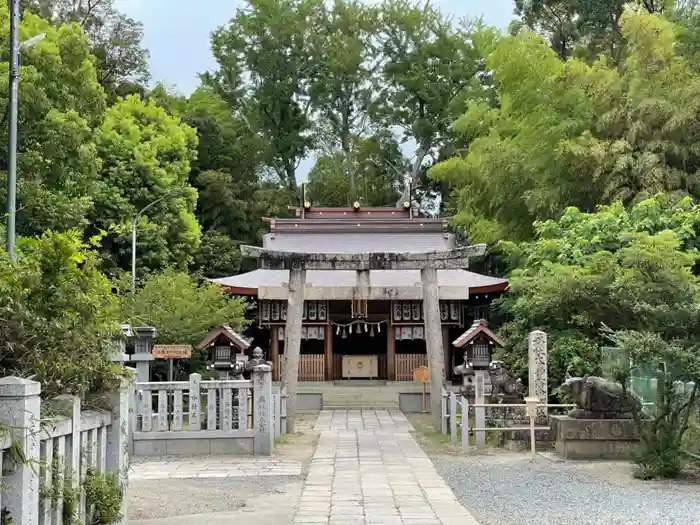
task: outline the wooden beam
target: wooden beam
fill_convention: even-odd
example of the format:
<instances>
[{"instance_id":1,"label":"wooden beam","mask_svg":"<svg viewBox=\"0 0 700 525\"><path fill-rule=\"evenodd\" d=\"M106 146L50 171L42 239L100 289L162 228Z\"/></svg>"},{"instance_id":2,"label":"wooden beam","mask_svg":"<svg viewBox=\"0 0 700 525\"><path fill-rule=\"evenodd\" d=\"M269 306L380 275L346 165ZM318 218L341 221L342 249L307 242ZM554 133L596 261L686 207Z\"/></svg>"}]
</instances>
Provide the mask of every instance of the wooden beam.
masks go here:
<instances>
[{"instance_id":1,"label":"wooden beam","mask_svg":"<svg viewBox=\"0 0 700 525\"><path fill-rule=\"evenodd\" d=\"M244 257L260 259L264 268L273 269L287 269L302 268L306 270L421 270L425 268L438 269L461 269L469 267L469 258L486 254L486 245L481 244L450 250L408 253L402 252L368 253L310 253L269 250L259 247L241 245L241 252Z\"/></svg>"},{"instance_id":2,"label":"wooden beam","mask_svg":"<svg viewBox=\"0 0 700 525\"><path fill-rule=\"evenodd\" d=\"M391 312L387 326L387 373L389 381L396 381L396 351L394 332L394 328L392 323Z\"/></svg>"},{"instance_id":3,"label":"wooden beam","mask_svg":"<svg viewBox=\"0 0 700 525\"><path fill-rule=\"evenodd\" d=\"M333 334L332 325L329 324L324 327L322 327L325 331L324 345L325 357L325 377L327 381L331 381L334 379L333 374L334 367L333 342Z\"/></svg>"},{"instance_id":4,"label":"wooden beam","mask_svg":"<svg viewBox=\"0 0 700 525\"><path fill-rule=\"evenodd\" d=\"M280 372L279 367L280 362L279 355L279 328L276 326L271 326L270 329L271 340L270 344L271 350L271 361L273 362L272 379L275 381L279 381L280 377Z\"/></svg>"}]
</instances>

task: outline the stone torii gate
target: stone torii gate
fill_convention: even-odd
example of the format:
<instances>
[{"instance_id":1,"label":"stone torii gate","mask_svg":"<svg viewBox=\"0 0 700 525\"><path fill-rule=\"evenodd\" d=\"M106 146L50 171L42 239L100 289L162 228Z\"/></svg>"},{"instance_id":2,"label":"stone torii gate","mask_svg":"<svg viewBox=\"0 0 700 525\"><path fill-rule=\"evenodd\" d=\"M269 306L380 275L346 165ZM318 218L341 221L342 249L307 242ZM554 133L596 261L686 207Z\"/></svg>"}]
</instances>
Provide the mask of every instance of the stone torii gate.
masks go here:
<instances>
[{"instance_id":1,"label":"stone torii gate","mask_svg":"<svg viewBox=\"0 0 700 525\"><path fill-rule=\"evenodd\" d=\"M244 257L259 259L264 269L283 269L289 271L288 303L285 336L284 366L282 370L281 385L287 392L287 433L295 432L296 399L301 343L302 316L306 278L306 270L353 270L357 272L356 300L369 298L370 270L421 270L426 346L430 375L431 413L438 427L441 419L441 391L445 375L438 288L437 269L468 269L470 257L485 255L487 245L481 244L450 250L413 253L399 252L350 254L346 253L310 253L268 250L260 247L242 246L240 251Z\"/></svg>"}]
</instances>

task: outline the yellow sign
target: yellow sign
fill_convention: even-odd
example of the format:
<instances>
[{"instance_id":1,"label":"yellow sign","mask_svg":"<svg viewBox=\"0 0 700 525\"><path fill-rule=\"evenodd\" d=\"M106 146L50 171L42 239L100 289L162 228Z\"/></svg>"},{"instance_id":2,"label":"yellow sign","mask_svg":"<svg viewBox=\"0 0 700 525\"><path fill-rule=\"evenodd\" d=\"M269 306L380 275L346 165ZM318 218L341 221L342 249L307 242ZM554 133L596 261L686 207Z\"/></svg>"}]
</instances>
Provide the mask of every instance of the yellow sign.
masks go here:
<instances>
[{"instance_id":1,"label":"yellow sign","mask_svg":"<svg viewBox=\"0 0 700 525\"><path fill-rule=\"evenodd\" d=\"M413 381L417 383L429 383L430 380L429 369L427 366L422 366L413 370Z\"/></svg>"},{"instance_id":2,"label":"yellow sign","mask_svg":"<svg viewBox=\"0 0 700 525\"><path fill-rule=\"evenodd\" d=\"M168 359L186 359L191 358L192 352L192 347L189 345L153 345L152 354L155 358Z\"/></svg>"}]
</instances>

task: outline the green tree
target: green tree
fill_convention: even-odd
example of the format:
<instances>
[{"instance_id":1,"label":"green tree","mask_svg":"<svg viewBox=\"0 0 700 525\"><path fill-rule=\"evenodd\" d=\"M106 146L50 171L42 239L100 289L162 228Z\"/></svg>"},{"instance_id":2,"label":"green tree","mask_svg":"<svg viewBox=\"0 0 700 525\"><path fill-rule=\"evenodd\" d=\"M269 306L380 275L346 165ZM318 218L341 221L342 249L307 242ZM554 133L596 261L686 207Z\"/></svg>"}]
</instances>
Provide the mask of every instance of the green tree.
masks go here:
<instances>
[{"instance_id":1,"label":"green tree","mask_svg":"<svg viewBox=\"0 0 700 525\"><path fill-rule=\"evenodd\" d=\"M44 32L47 38L32 47L22 50L21 80L22 94L19 100L18 181L18 204L17 227L18 233L30 236L37 235L47 229L63 230L73 228L83 229L87 224L87 218L93 207L94 188L99 178L101 166L92 135L92 129L103 116L105 105L104 93L97 82L94 63L87 40L80 27L64 25L53 27L46 21L27 12L19 26L22 40ZM5 210L8 129L5 125L0 128L0 202ZM0 7L0 23L4 28L0 42L7 49L9 30L9 13L6 5ZM0 63L0 83L8 83L8 62ZM7 108L7 91L0 93L0 105Z\"/></svg>"},{"instance_id":2,"label":"green tree","mask_svg":"<svg viewBox=\"0 0 700 525\"><path fill-rule=\"evenodd\" d=\"M700 73L700 3L696 0L679 0L676 4L675 8L668 14L670 20L674 21L678 27L679 53L686 58L695 73Z\"/></svg>"},{"instance_id":3,"label":"green tree","mask_svg":"<svg viewBox=\"0 0 700 525\"><path fill-rule=\"evenodd\" d=\"M172 93L162 86L158 86L148 95L149 99L196 130L199 138L197 157L191 164L190 182L198 191L199 195L196 216L205 233L200 249L195 255L194 268L200 269L206 277L219 277L235 274L241 265L237 245L242 243L257 244L266 230L262 217L268 215L286 215L292 196L284 185L272 185L264 182L264 147L259 136L253 133L243 119L236 117L229 104L211 88L201 86L189 98ZM228 251L217 256L216 260L211 259L214 251Z\"/></svg>"},{"instance_id":4,"label":"green tree","mask_svg":"<svg viewBox=\"0 0 700 525\"><path fill-rule=\"evenodd\" d=\"M382 62L382 86L374 110L377 119L387 128L397 126L402 133L401 142L414 141L415 147L409 175L413 186L417 187L426 168L425 164L427 160L437 161L440 149L448 139L455 107L462 101L461 95L471 87L480 84L478 74L480 70L479 57L471 37L472 28L466 27L455 28L454 24L429 4L421 5L408 0L386 0L380 7L381 26L380 31Z\"/></svg>"},{"instance_id":5,"label":"green tree","mask_svg":"<svg viewBox=\"0 0 700 525\"><path fill-rule=\"evenodd\" d=\"M29 0L26 4L25 9L34 13L56 25L78 23L87 34L96 63L97 79L104 89L113 98L118 94L125 94L124 89L133 95L133 89L146 83L149 79L148 64L149 53L142 45L143 35L143 27L141 23L125 15L117 9L115 0Z\"/></svg>"},{"instance_id":6,"label":"green tree","mask_svg":"<svg viewBox=\"0 0 700 525\"><path fill-rule=\"evenodd\" d=\"M348 182L344 185L349 189L344 204L359 197L355 159L356 141L361 140L371 123L369 112L377 94L377 81L382 59L377 44L377 10L354 0L335 0L330 7L322 10L315 30L312 35L313 54L315 58L310 89L310 101L318 116L316 120L316 132L324 150L334 152L339 150Z\"/></svg>"},{"instance_id":7,"label":"green tree","mask_svg":"<svg viewBox=\"0 0 700 525\"><path fill-rule=\"evenodd\" d=\"M189 344L196 346L213 329L223 324L228 324L240 332L247 324L244 317L247 307L244 300L235 298L223 290L219 285L204 281L179 270L169 268L162 272L150 275L143 281L136 294L127 293L124 297L122 318L135 326L152 326L157 328L157 341L161 344ZM205 353L195 350L190 360L176 362L176 373L179 378L190 373L201 372L206 368L206 358ZM166 378L164 362L160 362L154 369L154 375ZM123 279L122 289L129 289L128 279Z\"/></svg>"},{"instance_id":8,"label":"green tree","mask_svg":"<svg viewBox=\"0 0 700 525\"><path fill-rule=\"evenodd\" d=\"M319 158L310 173L307 197L315 206L349 206L356 198L365 206L394 206L401 194L404 177L408 166L396 140L390 133L386 132L367 138L358 140L354 146L352 157L355 186L354 192L350 186L351 182L347 175L347 158L340 152Z\"/></svg>"},{"instance_id":9,"label":"green tree","mask_svg":"<svg viewBox=\"0 0 700 525\"><path fill-rule=\"evenodd\" d=\"M602 60L591 65L575 59L563 62L542 39L527 33L501 39L486 58L487 66L492 69L500 103L498 107L482 101L472 102L467 111L455 124L455 129L469 145L466 156L450 158L434 168L430 176L453 185L458 225L466 229L474 241L493 242L503 238L526 239L532 235L531 222L557 217L569 204L592 212L596 205L622 200L626 204L632 204L663 191L672 194L698 196L697 181L698 159L696 146L699 78L693 74L686 60L675 53L676 39L673 24L655 15L629 13L622 18L621 27L627 43L624 71L620 72Z\"/></svg>"},{"instance_id":10,"label":"green tree","mask_svg":"<svg viewBox=\"0 0 700 525\"><path fill-rule=\"evenodd\" d=\"M214 230L208 230L203 233L201 245L195 256L192 269L199 272L204 276L208 278L217 278L226 277L238 274L241 267L241 260L240 245L230 237L224 233Z\"/></svg>"},{"instance_id":11,"label":"green tree","mask_svg":"<svg viewBox=\"0 0 700 525\"><path fill-rule=\"evenodd\" d=\"M202 75L205 85L211 86L238 111L253 133L259 135L266 146L264 154L265 164L285 184L293 190L297 187L296 172L299 163L312 148L310 88L315 59L312 53L312 35L316 30L317 14L324 8L321 0L250 0L244 8L240 8L229 24L216 30L212 38L212 51L219 65L219 71Z\"/></svg>"},{"instance_id":12,"label":"green tree","mask_svg":"<svg viewBox=\"0 0 700 525\"><path fill-rule=\"evenodd\" d=\"M60 394L82 395L90 392L111 391L118 388L123 369L110 361L110 340L118 329L119 304L108 280L99 270L100 258L82 240L81 231L71 231L61 234L47 231L39 238L32 239L20 238L18 245L18 261L14 264L5 251L0 250L0 376L16 375L33 378L42 383L42 395L48 399Z\"/></svg>"},{"instance_id":13,"label":"green tree","mask_svg":"<svg viewBox=\"0 0 700 525\"><path fill-rule=\"evenodd\" d=\"M547 38L553 48L562 59L566 59L573 55L594 60L601 55L605 55L614 62L618 62L624 53L625 37L621 26L624 11L629 8L651 14L660 14L668 11L675 5L675 0L636 0L629 2L622 0L516 0L515 14L520 17L512 29L517 32L521 28L533 31Z\"/></svg>"},{"instance_id":14,"label":"green tree","mask_svg":"<svg viewBox=\"0 0 700 525\"><path fill-rule=\"evenodd\" d=\"M111 269L129 268L131 260L131 226L133 217L145 207L157 201L147 212L138 217L138 269L159 268L174 264L185 269L191 261L200 241L200 228L194 215L197 193L188 180L191 163L196 156L197 138L194 130L152 103L144 103L136 95L120 101L109 109L103 122L94 132L98 153L103 162L103 178L95 199L95 206L91 219L94 228L109 232L103 243L103 253Z\"/></svg>"},{"instance_id":15,"label":"green tree","mask_svg":"<svg viewBox=\"0 0 700 525\"><path fill-rule=\"evenodd\" d=\"M501 329L511 345L504 358L524 377L527 365L527 332L536 329L545 330L550 336L550 381L552 388L557 388L567 372L580 375L600 372L601 349L609 343L601 330L604 325L613 331L628 330L651 332L668 341L693 336L700 327L698 313L698 279L691 273L698 258L697 246L700 223L700 209L689 197L678 201L662 195L641 202L627 211L621 203L602 207L594 213L585 213L570 207L559 219L535 223L535 240L518 243L503 243L503 250L509 256L512 270L509 276L511 294L502 301L502 310L508 321Z\"/></svg>"},{"instance_id":16,"label":"green tree","mask_svg":"<svg viewBox=\"0 0 700 525\"><path fill-rule=\"evenodd\" d=\"M135 295L126 293L121 318L135 326L155 326L158 332L158 342L164 344L198 344L213 329L223 324L229 324L236 330L241 330L246 325L244 317L246 309L245 301L231 296L218 285L204 281L174 268L166 268L164 271L150 275L141 283ZM123 283L122 288L129 289L128 283Z\"/></svg>"}]
</instances>

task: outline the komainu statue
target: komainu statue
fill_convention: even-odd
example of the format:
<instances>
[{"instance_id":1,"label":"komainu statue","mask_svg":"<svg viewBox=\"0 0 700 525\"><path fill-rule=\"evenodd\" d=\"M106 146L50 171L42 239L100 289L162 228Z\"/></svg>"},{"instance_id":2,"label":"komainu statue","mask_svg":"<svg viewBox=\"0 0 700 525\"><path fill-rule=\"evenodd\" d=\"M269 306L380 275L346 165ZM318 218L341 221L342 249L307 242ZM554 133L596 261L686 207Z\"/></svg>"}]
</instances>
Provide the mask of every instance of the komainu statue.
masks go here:
<instances>
[{"instance_id":1,"label":"komainu statue","mask_svg":"<svg viewBox=\"0 0 700 525\"><path fill-rule=\"evenodd\" d=\"M243 373L245 369L245 363L241 361L236 361L232 366L230 374L231 379L236 380L243 380L244 378Z\"/></svg>"},{"instance_id":2,"label":"komainu statue","mask_svg":"<svg viewBox=\"0 0 700 525\"><path fill-rule=\"evenodd\" d=\"M620 383L593 376L571 377L568 373L561 388L578 406L569 412L568 416L577 419L631 419L633 409L641 410L642 401L637 395L630 391L624 392Z\"/></svg>"},{"instance_id":3,"label":"komainu statue","mask_svg":"<svg viewBox=\"0 0 700 525\"><path fill-rule=\"evenodd\" d=\"M522 380L519 378L515 379L510 374L502 361L492 361L489 366L489 371L492 387L491 396L497 396L501 395L511 397L520 397L523 390Z\"/></svg>"},{"instance_id":4,"label":"komainu statue","mask_svg":"<svg viewBox=\"0 0 700 525\"><path fill-rule=\"evenodd\" d=\"M250 376L254 370L255 366L262 365L266 365L273 366L272 362L265 360L263 352L259 347L254 347L252 354L252 359L248 360L245 364L245 368L244 369L247 375Z\"/></svg>"}]
</instances>

